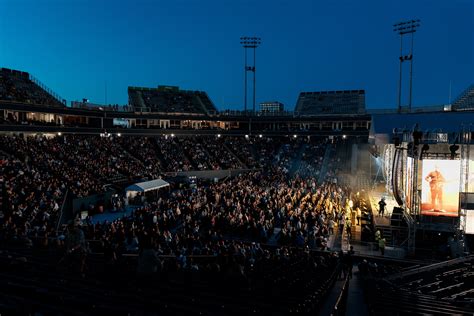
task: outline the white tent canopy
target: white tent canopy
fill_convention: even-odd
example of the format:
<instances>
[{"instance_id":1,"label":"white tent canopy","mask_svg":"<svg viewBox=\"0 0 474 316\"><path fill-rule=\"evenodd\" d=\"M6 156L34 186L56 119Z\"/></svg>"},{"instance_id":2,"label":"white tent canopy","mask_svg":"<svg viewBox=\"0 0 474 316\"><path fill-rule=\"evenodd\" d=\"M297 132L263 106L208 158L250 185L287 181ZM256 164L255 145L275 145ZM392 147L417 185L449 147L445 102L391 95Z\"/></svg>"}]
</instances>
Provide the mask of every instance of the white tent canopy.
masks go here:
<instances>
[{"instance_id":1,"label":"white tent canopy","mask_svg":"<svg viewBox=\"0 0 474 316\"><path fill-rule=\"evenodd\" d=\"M169 183L161 179L156 179L149 181L136 183L132 185L129 186L125 189L127 198L134 197L137 193L138 192L146 192L161 189L159 188L168 187Z\"/></svg>"}]
</instances>

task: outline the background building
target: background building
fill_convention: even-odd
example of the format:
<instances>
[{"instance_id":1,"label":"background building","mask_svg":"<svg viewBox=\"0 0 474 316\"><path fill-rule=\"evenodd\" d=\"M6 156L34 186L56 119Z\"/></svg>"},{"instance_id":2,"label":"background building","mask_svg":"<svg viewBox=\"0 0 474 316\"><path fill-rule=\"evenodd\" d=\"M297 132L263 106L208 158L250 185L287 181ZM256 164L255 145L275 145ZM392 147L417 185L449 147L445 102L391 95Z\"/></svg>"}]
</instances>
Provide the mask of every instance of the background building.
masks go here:
<instances>
[{"instance_id":1,"label":"background building","mask_svg":"<svg viewBox=\"0 0 474 316\"><path fill-rule=\"evenodd\" d=\"M260 105L260 112L263 113L276 113L283 112L284 110L284 104L280 102L276 101L271 101L269 102L261 102Z\"/></svg>"}]
</instances>

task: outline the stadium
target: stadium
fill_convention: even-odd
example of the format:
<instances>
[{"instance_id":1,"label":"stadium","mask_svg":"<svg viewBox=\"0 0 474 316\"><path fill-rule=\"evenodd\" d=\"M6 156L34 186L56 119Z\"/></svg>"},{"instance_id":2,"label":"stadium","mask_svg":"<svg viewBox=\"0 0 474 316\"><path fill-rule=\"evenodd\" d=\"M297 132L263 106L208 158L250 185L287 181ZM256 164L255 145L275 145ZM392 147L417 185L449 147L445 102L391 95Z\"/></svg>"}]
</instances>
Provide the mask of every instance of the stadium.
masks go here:
<instances>
[{"instance_id":1,"label":"stadium","mask_svg":"<svg viewBox=\"0 0 474 316\"><path fill-rule=\"evenodd\" d=\"M185 90L176 85L143 85L130 80L119 90L128 97L124 104L95 103L85 99L69 102L24 69L0 68L0 315L284 315L291 314L324 315L472 315L474 311L474 145L474 85L467 86L447 104L427 106L412 105L412 67L409 72L409 90L402 80L402 67L413 63L413 38L409 55L399 55L398 107L374 108L366 105L370 89L300 89L291 111L281 101L256 101L256 50L263 40L257 37L240 37L245 52L243 102L236 110L218 106L212 94L201 89ZM400 37L414 35L420 20L409 20L393 25ZM401 97L409 92L407 106ZM81 86L74 86L75 93L82 93ZM247 58L247 51L253 52L253 61Z\"/></svg>"}]
</instances>

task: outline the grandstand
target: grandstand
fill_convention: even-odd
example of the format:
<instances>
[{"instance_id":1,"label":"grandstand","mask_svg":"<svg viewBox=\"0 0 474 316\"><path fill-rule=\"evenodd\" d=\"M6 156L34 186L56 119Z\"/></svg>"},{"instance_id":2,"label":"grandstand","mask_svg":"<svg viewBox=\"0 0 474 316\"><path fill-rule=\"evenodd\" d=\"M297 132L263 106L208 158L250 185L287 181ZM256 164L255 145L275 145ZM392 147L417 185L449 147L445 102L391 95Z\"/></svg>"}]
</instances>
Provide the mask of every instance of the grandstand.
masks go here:
<instances>
[{"instance_id":1,"label":"grandstand","mask_svg":"<svg viewBox=\"0 0 474 316\"><path fill-rule=\"evenodd\" d=\"M22 103L52 107L65 107L66 101L47 88L34 78L29 73L5 68L0 68L0 100L3 101L18 102Z\"/></svg>"},{"instance_id":2,"label":"grandstand","mask_svg":"<svg viewBox=\"0 0 474 316\"><path fill-rule=\"evenodd\" d=\"M360 114L365 113L365 90L341 90L337 91L302 92L301 92L299 96L295 107L295 111L302 115L340 114Z\"/></svg>"},{"instance_id":3,"label":"grandstand","mask_svg":"<svg viewBox=\"0 0 474 316\"><path fill-rule=\"evenodd\" d=\"M192 91L180 90L179 87L171 86L158 86L158 88L148 88L130 87L128 88L129 100L130 105L137 109L137 110L145 108L152 112L188 113L205 114L213 114L217 112L216 108L205 91Z\"/></svg>"},{"instance_id":4,"label":"grandstand","mask_svg":"<svg viewBox=\"0 0 474 316\"><path fill-rule=\"evenodd\" d=\"M472 285L474 281L473 267L474 261L472 257L456 259L423 267L416 266L383 278L377 278L367 281L369 308L372 314L385 314L390 315L413 314L460 315L472 315L473 311L474 293Z\"/></svg>"},{"instance_id":5,"label":"grandstand","mask_svg":"<svg viewBox=\"0 0 474 316\"><path fill-rule=\"evenodd\" d=\"M452 104L452 110L458 111L463 110L470 110L474 109L474 84L472 85L471 85L459 95L459 96Z\"/></svg>"}]
</instances>

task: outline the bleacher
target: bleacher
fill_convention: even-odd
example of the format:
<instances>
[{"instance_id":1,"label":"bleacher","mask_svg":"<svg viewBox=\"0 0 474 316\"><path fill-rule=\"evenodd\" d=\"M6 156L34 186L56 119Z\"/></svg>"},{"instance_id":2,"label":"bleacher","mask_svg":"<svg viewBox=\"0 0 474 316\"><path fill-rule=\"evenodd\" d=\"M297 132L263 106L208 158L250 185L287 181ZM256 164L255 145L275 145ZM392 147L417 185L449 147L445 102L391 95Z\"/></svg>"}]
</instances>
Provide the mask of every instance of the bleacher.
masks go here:
<instances>
[{"instance_id":1,"label":"bleacher","mask_svg":"<svg viewBox=\"0 0 474 316\"><path fill-rule=\"evenodd\" d=\"M218 112L214 104L206 92L202 91L197 91L195 94L198 99L202 105L203 105L206 112L206 113L211 114Z\"/></svg>"},{"instance_id":2,"label":"bleacher","mask_svg":"<svg viewBox=\"0 0 474 316\"><path fill-rule=\"evenodd\" d=\"M102 255L90 255L88 260L89 264L89 276L85 278L64 272L59 261L61 257L59 253L18 249L0 252L0 313L7 315L14 314L71 315L100 315L113 313L119 315L244 315L251 314L274 315L285 315L289 313L311 313L316 314L336 274L336 270L332 265L327 266L320 260L324 255L315 254L307 256L303 254L280 261L267 261L255 267L246 267L247 276L232 275L225 271L169 271L154 279L146 280L135 277L133 270L136 257L129 257L120 265L121 273L113 273L104 262ZM211 265L217 261L227 261L232 262L232 258L203 258ZM168 259L167 267L173 266L174 257Z\"/></svg>"},{"instance_id":3,"label":"bleacher","mask_svg":"<svg viewBox=\"0 0 474 316\"><path fill-rule=\"evenodd\" d=\"M300 92L295 108L295 112L297 112L301 115L334 114L365 113L365 90L339 90L337 91Z\"/></svg>"},{"instance_id":4,"label":"bleacher","mask_svg":"<svg viewBox=\"0 0 474 316\"><path fill-rule=\"evenodd\" d=\"M472 256L420 268L418 267L394 274L383 280L374 281L373 286L367 286L370 311L374 315L400 315L408 313L412 315L474 315L474 309L474 272L473 268L474 258Z\"/></svg>"},{"instance_id":5,"label":"bleacher","mask_svg":"<svg viewBox=\"0 0 474 316\"><path fill-rule=\"evenodd\" d=\"M42 85L28 73L4 68L0 68L0 100L24 103L29 104L56 107L65 107L65 101L48 89Z\"/></svg>"},{"instance_id":6,"label":"bleacher","mask_svg":"<svg viewBox=\"0 0 474 316\"><path fill-rule=\"evenodd\" d=\"M464 110L472 110L474 107L474 84L472 84L458 96L452 104L452 110L457 110L455 111Z\"/></svg>"},{"instance_id":7,"label":"bleacher","mask_svg":"<svg viewBox=\"0 0 474 316\"><path fill-rule=\"evenodd\" d=\"M128 87L129 103L136 109L146 108L153 112L180 113L209 114L216 113L217 109L212 102L206 92L200 91L191 91L181 90L177 87L161 86L157 88L150 88Z\"/></svg>"}]
</instances>

